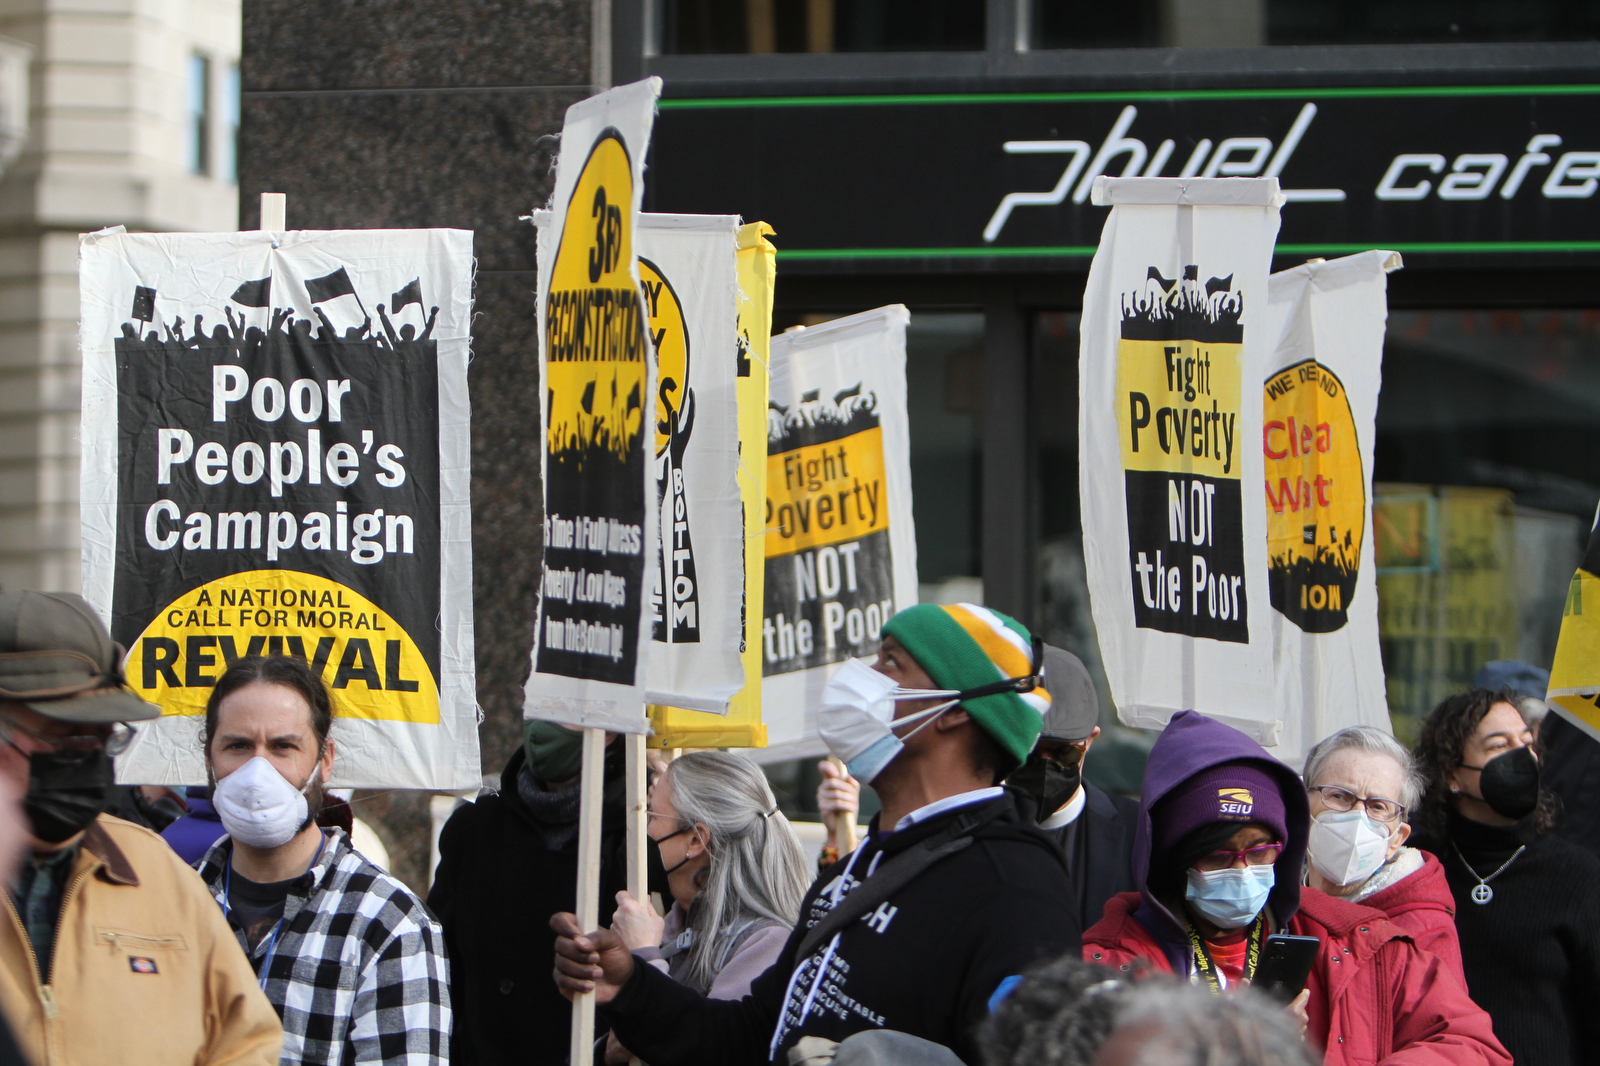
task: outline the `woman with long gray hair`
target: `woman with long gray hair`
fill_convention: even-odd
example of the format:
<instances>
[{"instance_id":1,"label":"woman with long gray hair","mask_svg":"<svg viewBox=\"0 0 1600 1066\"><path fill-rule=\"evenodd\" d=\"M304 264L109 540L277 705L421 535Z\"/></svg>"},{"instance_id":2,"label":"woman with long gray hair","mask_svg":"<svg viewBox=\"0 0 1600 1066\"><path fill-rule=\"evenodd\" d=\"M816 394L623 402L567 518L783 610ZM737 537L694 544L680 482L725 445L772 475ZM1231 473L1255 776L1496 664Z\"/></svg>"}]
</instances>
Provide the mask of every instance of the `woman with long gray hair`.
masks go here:
<instances>
[{"instance_id":1,"label":"woman with long gray hair","mask_svg":"<svg viewBox=\"0 0 1600 1066\"><path fill-rule=\"evenodd\" d=\"M674 902L664 921L647 904L622 891L612 927L636 955L650 961L681 983L713 999L741 999L749 990L751 981L775 962L794 925L809 878L803 850L760 768L746 757L721 751L697 751L683 755L669 763L650 789L648 835L659 850ZM621 1054L613 1038L606 1061Z\"/></svg>"}]
</instances>

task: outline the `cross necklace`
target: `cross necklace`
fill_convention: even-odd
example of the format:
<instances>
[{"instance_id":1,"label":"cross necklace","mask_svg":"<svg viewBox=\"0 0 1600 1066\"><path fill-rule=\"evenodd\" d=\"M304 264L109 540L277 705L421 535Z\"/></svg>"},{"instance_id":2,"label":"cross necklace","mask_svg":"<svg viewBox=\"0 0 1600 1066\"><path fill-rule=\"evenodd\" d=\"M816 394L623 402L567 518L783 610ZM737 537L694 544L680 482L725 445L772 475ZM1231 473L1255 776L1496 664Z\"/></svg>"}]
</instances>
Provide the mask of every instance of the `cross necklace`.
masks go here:
<instances>
[{"instance_id":1,"label":"cross necklace","mask_svg":"<svg viewBox=\"0 0 1600 1066\"><path fill-rule=\"evenodd\" d=\"M1479 883L1470 891L1471 900L1480 905L1486 905L1493 899L1494 893L1488 883L1500 874L1526 850L1527 845L1522 845L1497 869L1487 877L1480 876L1462 854L1458 846L1452 839L1452 846L1465 867Z\"/></svg>"}]
</instances>

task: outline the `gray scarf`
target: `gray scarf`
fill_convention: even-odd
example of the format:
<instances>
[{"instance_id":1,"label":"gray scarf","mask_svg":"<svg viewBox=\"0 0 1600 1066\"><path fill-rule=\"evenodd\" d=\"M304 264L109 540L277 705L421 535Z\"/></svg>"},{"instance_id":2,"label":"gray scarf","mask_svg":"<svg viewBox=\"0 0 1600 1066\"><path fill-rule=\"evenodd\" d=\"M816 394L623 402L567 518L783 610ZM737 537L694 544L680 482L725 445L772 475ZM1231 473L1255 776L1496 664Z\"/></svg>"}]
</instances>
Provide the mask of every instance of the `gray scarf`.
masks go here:
<instances>
[{"instance_id":1,"label":"gray scarf","mask_svg":"<svg viewBox=\"0 0 1600 1066\"><path fill-rule=\"evenodd\" d=\"M551 851L563 851L575 846L579 828L581 781L576 781L559 792L546 791L525 764L518 774L516 783L518 795L536 823L546 848Z\"/></svg>"}]
</instances>

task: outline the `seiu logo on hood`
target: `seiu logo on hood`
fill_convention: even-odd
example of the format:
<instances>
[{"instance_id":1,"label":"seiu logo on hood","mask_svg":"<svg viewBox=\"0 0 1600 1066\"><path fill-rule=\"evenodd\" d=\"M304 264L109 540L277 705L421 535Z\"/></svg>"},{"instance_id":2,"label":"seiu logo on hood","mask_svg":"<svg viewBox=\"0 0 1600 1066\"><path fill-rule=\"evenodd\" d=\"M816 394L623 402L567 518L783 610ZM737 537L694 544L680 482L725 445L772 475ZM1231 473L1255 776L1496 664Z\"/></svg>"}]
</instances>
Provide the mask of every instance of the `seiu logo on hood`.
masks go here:
<instances>
[{"instance_id":1,"label":"seiu logo on hood","mask_svg":"<svg viewBox=\"0 0 1600 1066\"><path fill-rule=\"evenodd\" d=\"M1219 814L1225 818L1247 818L1253 813L1253 796L1248 788L1238 787L1224 787L1218 789Z\"/></svg>"}]
</instances>

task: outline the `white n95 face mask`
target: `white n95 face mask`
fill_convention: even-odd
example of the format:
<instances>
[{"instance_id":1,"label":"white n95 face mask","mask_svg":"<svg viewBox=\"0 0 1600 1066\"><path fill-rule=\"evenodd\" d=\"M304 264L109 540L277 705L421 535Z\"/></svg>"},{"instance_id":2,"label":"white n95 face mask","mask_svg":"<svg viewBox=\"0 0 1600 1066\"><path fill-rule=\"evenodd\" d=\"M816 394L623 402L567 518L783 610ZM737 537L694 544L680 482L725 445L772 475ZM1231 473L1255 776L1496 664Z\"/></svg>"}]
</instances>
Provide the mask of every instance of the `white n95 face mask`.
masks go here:
<instances>
[{"instance_id":1,"label":"white n95 face mask","mask_svg":"<svg viewBox=\"0 0 1600 1066\"><path fill-rule=\"evenodd\" d=\"M249 846L264 849L278 847L290 841L307 821L308 803L305 794L317 777L317 771L313 770L305 785L298 789L283 777L267 758L258 755L217 783L213 791L212 802L224 827L233 839Z\"/></svg>"},{"instance_id":2,"label":"white n95 face mask","mask_svg":"<svg viewBox=\"0 0 1600 1066\"><path fill-rule=\"evenodd\" d=\"M845 661L832 675L824 689L819 717L819 734L830 752L845 762L849 774L864 783L870 783L904 747L903 740L893 732L893 728L922 719L924 725L934 716L957 705L953 698L932 708L895 720L894 703L901 700L924 700L958 695L954 690L901 689L889 676L854 659Z\"/></svg>"},{"instance_id":3,"label":"white n95 face mask","mask_svg":"<svg viewBox=\"0 0 1600 1066\"><path fill-rule=\"evenodd\" d=\"M1313 868L1323 877L1337 885L1346 886L1369 879L1385 863L1389 842L1388 834L1381 832L1363 810L1340 811L1325 811L1313 820L1308 839L1308 855Z\"/></svg>"}]
</instances>

